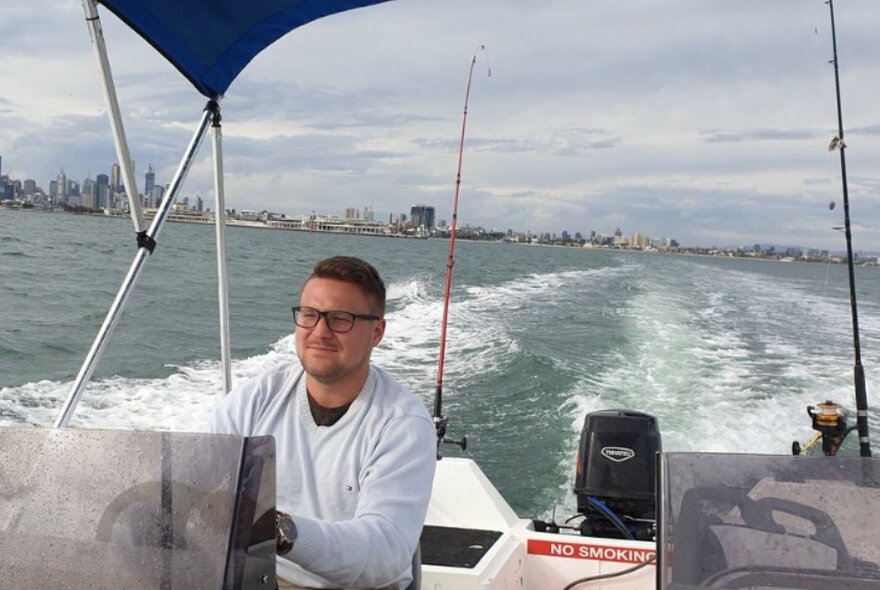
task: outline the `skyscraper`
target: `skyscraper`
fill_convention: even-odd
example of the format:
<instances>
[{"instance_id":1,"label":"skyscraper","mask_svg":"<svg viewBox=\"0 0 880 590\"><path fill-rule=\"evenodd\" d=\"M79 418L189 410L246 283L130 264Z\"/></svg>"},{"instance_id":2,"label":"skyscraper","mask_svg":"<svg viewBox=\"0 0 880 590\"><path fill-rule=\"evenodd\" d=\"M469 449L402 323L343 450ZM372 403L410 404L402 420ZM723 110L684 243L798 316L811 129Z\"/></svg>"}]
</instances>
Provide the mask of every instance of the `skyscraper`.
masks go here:
<instances>
[{"instance_id":1,"label":"skyscraper","mask_svg":"<svg viewBox=\"0 0 880 590\"><path fill-rule=\"evenodd\" d=\"M66 201L66 197L68 193L68 188L67 177L62 167L57 179L57 191L59 200Z\"/></svg>"},{"instance_id":2,"label":"skyscraper","mask_svg":"<svg viewBox=\"0 0 880 590\"><path fill-rule=\"evenodd\" d=\"M82 203L84 207L95 208L97 207L96 196L96 184L94 180L88 177L82 181Z\"/></svg>"},{"instance_id":3,"label":"skyscraper","mask_svg":"<svg viewBox=\"0 0 880 590\"><path fill-rule=\"evenodd\" d=\"M31 196L35 194L37 188L36 181L32 179L25 179L23 186L23 191L25 195L31 195Z\"/></svg>"},{"instance_id":4,"label":"skyscraper","mask_svg":"<svg viewBox=\"0 0 880 590\"><path fill-rule=\"evenodd\" d=\"M153 170L151 163L148 167L148 170L145 174L145 178L144 195L151 196L155 183L155 174Z\"/></svg>"},{"instance_id":5,"label":"skyscraper","mask_svg":"<svg viewBox=\"0 0 880 590\"><path fill-rule=\"evenodd\" d=\"M114 163L111 167L110 184L113 194L122 191L121 173L121 169L118 163Z\"/></svg>"},{"instance_id":6,"label":"skyscraper","mask_svg":"<svg viewBox=\"0 0 880 590\"><path fill-rule=\"evenodd\" d=\"M102 208L110 206L110 187L108 174L98 174L96 178L96 183L94 189L94 196L95 208Z\"/></svg>"}]
</instances>

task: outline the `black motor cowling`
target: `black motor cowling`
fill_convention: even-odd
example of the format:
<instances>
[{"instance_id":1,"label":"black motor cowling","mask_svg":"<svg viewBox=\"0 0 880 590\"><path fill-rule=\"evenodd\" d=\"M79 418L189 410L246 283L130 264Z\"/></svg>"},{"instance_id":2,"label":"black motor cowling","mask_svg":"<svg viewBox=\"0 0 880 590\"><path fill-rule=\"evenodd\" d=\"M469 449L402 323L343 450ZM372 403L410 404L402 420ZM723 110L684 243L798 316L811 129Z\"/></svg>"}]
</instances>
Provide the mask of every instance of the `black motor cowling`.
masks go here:
<instances>
[{"instance_id":1,"label":"black motor cowling","mask_svg":"<svg viewBox=\"0 0 880 590\"><path fill-rule=\"evenodd\" d=\"M602 410L586 415L580 439L574 491L577 497L577 511L586 516L581 526L581 534L615 538L652 539L656 510L655 505L656 455L661 449L660 435L656 419L648 414L624 410ZM622 523L631 535L621 530Z\"/></svg>"}]
</instances>

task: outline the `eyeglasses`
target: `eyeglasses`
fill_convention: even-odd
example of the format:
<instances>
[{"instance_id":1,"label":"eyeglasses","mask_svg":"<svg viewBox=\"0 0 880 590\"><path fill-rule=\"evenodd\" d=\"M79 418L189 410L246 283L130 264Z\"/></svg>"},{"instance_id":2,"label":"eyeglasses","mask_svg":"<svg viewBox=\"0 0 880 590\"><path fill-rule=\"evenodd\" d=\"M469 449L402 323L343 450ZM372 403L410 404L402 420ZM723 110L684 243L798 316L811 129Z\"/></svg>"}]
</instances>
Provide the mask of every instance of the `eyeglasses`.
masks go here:
<instances>
[{"instance_id":1,"label":"eyeglasses","mask_svg":"<svg viewBox=\"0 0 880 590\"><path fill-rule=\"evenodd\" d=\"M314 328L323 316L327 326L332 331L338 333L346 333L352 330L357 319L372 320L377 320L382 319L378 316L366 314L358 314L345 311L332 310L326 311L322 311L315 308L304 306L293 306L292 310L294 317L294 323L298 326L304 328Z\"/></svg>"}]
</instances>

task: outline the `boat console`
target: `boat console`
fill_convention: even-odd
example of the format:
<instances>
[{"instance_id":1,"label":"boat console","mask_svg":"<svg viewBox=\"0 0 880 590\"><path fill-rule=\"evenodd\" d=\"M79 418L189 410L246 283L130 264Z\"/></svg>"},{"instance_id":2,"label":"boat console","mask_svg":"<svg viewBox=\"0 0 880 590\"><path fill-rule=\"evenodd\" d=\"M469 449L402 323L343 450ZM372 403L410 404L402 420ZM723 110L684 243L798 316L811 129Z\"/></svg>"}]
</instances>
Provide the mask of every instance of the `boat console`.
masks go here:
<instances>
[{"instance_id":1,"label":"boat console","mask_svg":"<svg viewBox=\"0 0 880 590\"><path fill-rule=\"evenodd\" d=\"M275 588L275 451L272 437L245 438L227 435L66 429L4 428L0 430L0 571L4 588L229 588Z\"/></svg>"},{"instance_id":2,"label":"boat console","mask_svg":"<svg viewBox=\"0 0 880 590\"><path fill-rule=\"evenodd\" d=\"M880 462L870 458L814 457L704 453L675 453L659 455L660 480L658 588L673 590L700 588L751 588L869 590L880 590L880 526L875 513L880 501Z\"/></svg>"}]
</instances>

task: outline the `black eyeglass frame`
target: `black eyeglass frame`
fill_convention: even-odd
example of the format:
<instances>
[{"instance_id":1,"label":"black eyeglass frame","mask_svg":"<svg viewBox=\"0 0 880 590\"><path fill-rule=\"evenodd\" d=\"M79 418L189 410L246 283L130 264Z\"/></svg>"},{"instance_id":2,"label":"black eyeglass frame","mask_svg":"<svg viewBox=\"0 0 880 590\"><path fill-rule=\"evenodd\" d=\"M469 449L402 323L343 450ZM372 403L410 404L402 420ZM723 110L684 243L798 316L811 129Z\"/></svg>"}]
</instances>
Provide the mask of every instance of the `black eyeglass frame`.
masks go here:
<instances>
[{"instance_id":1,"label":"black eyeglass frame","mask_svg":"<svg viewBox=\"0 0 880 590\"><path fill-rule=\"evenodd\" d=\"M293 314L295 326L307 329L315 328L321 320L323 318L329 330L335 333L349 333L354 327L356 320L379 320L383 318L370 314L362 314L354 313L342 310L327 310L323 311L309 306L293 306L291 309ZM303 325L298 322L298 314L304 310L314 311L318 317L314 324L310 325ZM340 330L336 329L331 325L330 314L336 314L337 319L341 315L350 321L349 326L347 330Z\"/></svg>"}]
</instances>

